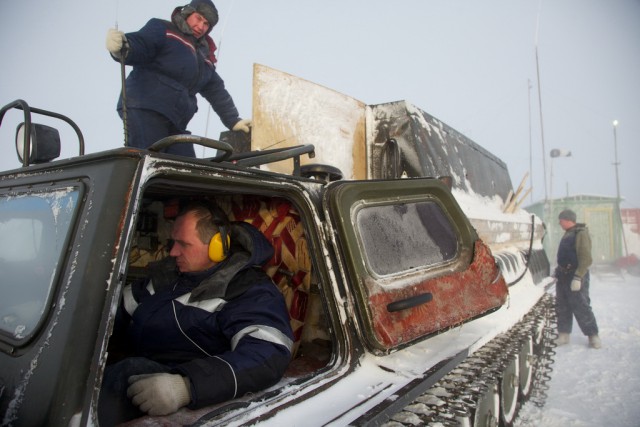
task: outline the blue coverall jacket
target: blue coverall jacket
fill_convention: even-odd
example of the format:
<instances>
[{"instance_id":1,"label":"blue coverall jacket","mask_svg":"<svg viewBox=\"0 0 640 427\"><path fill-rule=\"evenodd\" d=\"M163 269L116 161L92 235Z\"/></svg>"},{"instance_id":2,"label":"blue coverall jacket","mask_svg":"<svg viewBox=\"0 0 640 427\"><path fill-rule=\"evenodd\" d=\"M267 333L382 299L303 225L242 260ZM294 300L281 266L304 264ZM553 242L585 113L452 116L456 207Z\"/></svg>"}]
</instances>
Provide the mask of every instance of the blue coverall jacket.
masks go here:
<instances>
[{"instance_id":1,"label":"blue coverall jacket","mask_svg":"<svg viewBox=\"0 0 640 427\"><path fill-rule=\"evenodd\" d=\"M191 383L191 409L223 401L271 386L281 378L290 361L293 336L283 295L259 266L271 258L274 249L255 227L240 221L231 226L231 255L223 262L204 272L180 274L175 273L175 264L160 262L148 279L134 283L129 289L125 289L124 306L131 317L128 328L129 338L136 356L147 358L171 367L173 372L187 376Z\"/></svg>"},{"instance_id":2,"label":"blue coverall jacket","mask_svg":"<svg viewBox=\"0 0 640 427\"><path fill-rule=\"evenodd\" d=\"M180 130L185 130L197 110L196 94L201 94L211 105L225 126L230 129L240 120L237 109L221 78L216 71L214 52L216 48L213 41L208 35L199 40L192 35L181 32L173 22L153 18L139 31L125 34L129 47L125 55L125 64L134 66L126 81L126 108L151 110L161 114L167 118ZM118 111L122 112L122 95L118 102ZM174 15L180 11L176 8Z\"/></svg>"}]
</instances>

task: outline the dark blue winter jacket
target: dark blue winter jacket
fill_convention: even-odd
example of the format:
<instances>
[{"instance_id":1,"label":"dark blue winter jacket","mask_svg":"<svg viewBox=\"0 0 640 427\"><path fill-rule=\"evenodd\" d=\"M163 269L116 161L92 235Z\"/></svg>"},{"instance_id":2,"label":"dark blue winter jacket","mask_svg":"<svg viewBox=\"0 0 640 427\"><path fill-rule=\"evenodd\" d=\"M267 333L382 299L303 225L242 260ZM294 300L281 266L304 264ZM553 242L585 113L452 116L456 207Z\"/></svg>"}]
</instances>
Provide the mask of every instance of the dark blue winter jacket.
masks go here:
<instances>
[{"instance_id":1,"label":"dark blue winter jacket","mask_svg":"<svg viewBox=\"0 0 640 427\"><path fill-rule=\"evenodd\" d=\"M140 31L125 34L129 46L125 54L125 63L134 67L126 80L126 107L156 111L169 119L179 130L185 130L197 110L196 93L201 94L211 105L225 126L230 129L240 120L237 109L221 78L215 70L214 42L208 35L198 40L193 35L184 33L172 22L153 18ZM122 95L118 102L118 110L122 111ZM174 17L179 15L179 8L174 11Z\"/></svg>"},{"instance_id":2,"label":"dark blue winter jacket","mask_svg":"<svg viewBox=\"0 0 640 427\"><path fill-rule=\"evenodd\" d=\"M171 366L174 372L187 376L191 383L191 409L223 401L271 386L281 378L290 360L293 337L283 296L271 280L259 267L273 256L273 248L259 231L248 223L238 222L231 226L231 254L226 260L207 271L199 273L177 274L172 257L153 266L149 278L125 288L124 306L132 318L128 329L130 341L137 355Z\"/></svg>"}]
</instances>

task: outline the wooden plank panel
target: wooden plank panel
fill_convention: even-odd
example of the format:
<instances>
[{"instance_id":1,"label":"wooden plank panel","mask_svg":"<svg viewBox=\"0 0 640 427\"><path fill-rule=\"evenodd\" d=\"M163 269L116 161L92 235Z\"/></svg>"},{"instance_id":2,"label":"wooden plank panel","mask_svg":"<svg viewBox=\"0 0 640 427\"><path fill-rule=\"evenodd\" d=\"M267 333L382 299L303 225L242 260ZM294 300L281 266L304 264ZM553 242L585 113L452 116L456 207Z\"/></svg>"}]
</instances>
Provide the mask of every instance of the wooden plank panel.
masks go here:
<instances>
[{"instance_id":1,"label":"wooden plank panel","mask_svg":"<svg viewBox=\"0 0 640 427\"><path fill-rule=\"evenodd\" d=\"M305 155L301 160L301 164L320 163L338 167L342 172L345 179L366 179L365 116L366 104L335 91L286 73L255 63L254 68L253 84L252 149L271 149L306 144L314 144L316 151L316 157L310 159ZM294 163L290 160L264 166L265 169L285 173L291 173Z\"/></svg>"}]
</instances>

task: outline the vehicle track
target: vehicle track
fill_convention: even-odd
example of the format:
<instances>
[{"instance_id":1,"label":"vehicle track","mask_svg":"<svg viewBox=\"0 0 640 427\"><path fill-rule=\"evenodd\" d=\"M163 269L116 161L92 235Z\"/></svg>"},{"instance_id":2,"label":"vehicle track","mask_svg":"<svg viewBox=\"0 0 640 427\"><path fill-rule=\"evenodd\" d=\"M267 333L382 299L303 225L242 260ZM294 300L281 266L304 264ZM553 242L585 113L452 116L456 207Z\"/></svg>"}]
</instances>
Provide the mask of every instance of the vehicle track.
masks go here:
<instances>
[{"instance_id":1,"label":"vehicle track","mask_svg":"<svg viewBox=\"0 0 640 427\"><path fill-rule=\"evenodd\" d=\"M551 294L545 294L525 317L508 331L499 335L469 356L453 370L394 416L382 427L414 426L418 425L452 427L479 427L512 426L517 418L519 410L525 402L530 401L538 407L545 405L555 349L556 328L554 307L555 299ZM520 369L512 369L516 364Z\"/></svg>"}]
</instances>

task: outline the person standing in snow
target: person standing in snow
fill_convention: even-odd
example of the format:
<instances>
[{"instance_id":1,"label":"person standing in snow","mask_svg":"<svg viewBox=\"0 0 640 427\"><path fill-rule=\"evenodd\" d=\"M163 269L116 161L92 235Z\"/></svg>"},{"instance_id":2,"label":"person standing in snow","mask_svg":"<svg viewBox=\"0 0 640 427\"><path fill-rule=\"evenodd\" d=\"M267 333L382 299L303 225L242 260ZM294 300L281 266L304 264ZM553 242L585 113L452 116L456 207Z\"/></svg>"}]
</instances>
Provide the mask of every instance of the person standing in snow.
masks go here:
<instances>
[{"instance_id":1,"label":"person standing in snow","mask_svg":"<svg viewBox=\"0 0 640 427\"><path fill-rule=\"evenodd\" d=\"M107 30L106 47L114 60L134 66L125 83L126 100L121 93L117 107L118 113L126 122L129 146L147 148L155 142L167 136L190 133L185 129L197 110L196 94L201 94L210 104L225 126L232 130L250 133L251 120L241 119L234 103L215 67L216 59L214 55L216 47L209 34L218 21L218 13L211 0L193 0L187 6L174 8L170 21L153 18L139 31L125 34L115 29ZM195 158L195 152L192 144L175 144L164 151ZM126 118L122 109L126 108Z\"/></svg>"},{"instance_id":2,"label":"person standing in snow","mask_svg":"<svg viewBox=\"0 0 640 427\"><path fill-rule=\"evenodd\" d=\"M574 315L581 330L589 339L589 346L597 349L601 347L601 341L598 334L598 326L590 304L589 289L589 268L592 263L591 242L588 229L584 223L576 223L576 213L568 208L559 213L559 224L565 232L559 244L557 255L557 266L555 271L556 283L556 308L558 336L557 345L569 344Z\"/></svg>"},{"instance_id":3,"label":"person standing in snow","mask_svg":"<svg viewBox=\"0 0 640 427\"><path fill-rule=\"evenodd\" d=\"M245 222L228 223L223 211L209 201L188 203L177 216L171 232L172 246L168 257L149 266L149 276L125 287L114 327L115 353L127 356L106 366L98 407L100 424L108 426L148 414L154 416L172 414L184 406L195 409L221 402L269 387L279 381L290 362L293 336L284 297L270 278L260 267L273 256L274 249L259 230Z\"/></svg>"}]
</instances>

